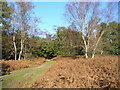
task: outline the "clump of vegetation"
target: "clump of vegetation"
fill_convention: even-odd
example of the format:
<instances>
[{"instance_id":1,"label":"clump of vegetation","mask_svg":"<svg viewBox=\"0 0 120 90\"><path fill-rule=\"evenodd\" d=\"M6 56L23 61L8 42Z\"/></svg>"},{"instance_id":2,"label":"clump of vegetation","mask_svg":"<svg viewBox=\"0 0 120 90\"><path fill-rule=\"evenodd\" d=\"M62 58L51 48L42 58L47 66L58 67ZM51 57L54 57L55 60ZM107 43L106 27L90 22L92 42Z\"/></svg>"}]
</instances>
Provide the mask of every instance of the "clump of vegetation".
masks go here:
<instances>
[{"instance_id":1,"label":"clump of vegetation","mask_svg":"<svg viewBox=\"0 0 120 90\"><path fill-rule=\"evenodd\" d=\"M75 60L68 58L63 59L59 61L53 66L41 77L34 83L32 87L35 88L118 88L120 83L118 73L118 56L107 56L103 57L97 57L93 59L86 60L86 59ZM60 58L61 57L57 58L60 59Z\"/></svg>"},{"instance_id":2,"label":"clump of vegetation","mask_svg":"<svg viewBox=\"0 0 120 90\"><path fill-rule=\"evenodd\" d=\"M21 70L19 69L27 68L31 66L40 65L44 63L45 62L45 58L34 58L36 59L32 58L32 60L21 60L17 61L13 60L6 60L8 61L4 60L1 60L0 62L2 66L2 71L0 72L4 74L15 70Z\"/></svg>"}]
</instances>

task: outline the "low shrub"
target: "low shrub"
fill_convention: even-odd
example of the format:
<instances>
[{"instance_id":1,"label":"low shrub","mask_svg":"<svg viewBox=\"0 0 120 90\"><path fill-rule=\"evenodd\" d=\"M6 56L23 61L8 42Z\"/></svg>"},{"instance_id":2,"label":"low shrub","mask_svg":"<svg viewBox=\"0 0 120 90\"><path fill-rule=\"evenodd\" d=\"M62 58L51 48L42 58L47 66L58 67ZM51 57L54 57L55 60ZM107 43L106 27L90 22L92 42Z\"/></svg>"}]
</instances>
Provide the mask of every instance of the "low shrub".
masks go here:
<instances>
[{"instance_id":1,"label":"low shrub","mask_svg":"<svg viewBox=\"0 0 120 90\"><path fill-rule=\"evenodd\" d=\"M118 88L120 85L119 75L118 70L118 56L105 56L103 57L97 57L93 59L74 59L76 60L65 58L64 60L58 60L56 64L53 66L41 77L31 86L34 88L107 88ZM60 59L60 57L58 58Z\"/></svg>"},{"instance_id":2,"label":"low shrub","mask_svg":"<svg viewBox=\"0 0 120 90\"><path fill-rule=\"evenodd\" d=\"M45 62L45 58L34 58L30 60L17 60L19 61L15 60L1 60L0 62L2 65L2 71L0 72L4 73L9 72L16 70L19 70L23 68L27 68L31 66L38 65L40 65L44 63Z\"/></svg>"}]
</instances>

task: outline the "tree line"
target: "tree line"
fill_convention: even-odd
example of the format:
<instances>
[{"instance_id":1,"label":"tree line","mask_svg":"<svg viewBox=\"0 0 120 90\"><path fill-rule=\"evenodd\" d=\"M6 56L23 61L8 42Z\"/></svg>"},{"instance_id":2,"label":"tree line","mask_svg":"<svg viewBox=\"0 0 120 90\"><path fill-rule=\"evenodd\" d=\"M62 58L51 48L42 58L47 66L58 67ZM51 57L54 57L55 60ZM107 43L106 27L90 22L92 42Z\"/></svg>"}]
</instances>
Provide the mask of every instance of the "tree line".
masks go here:
<instances>
[{"instance_id":1,"label":"tree line","mask_svg":"<svg viewBox=\"0 0 120 90\"><path fill-rule=\"evenodd\" d=\"M41 34L41 33L37 25L40 21L40 19L36 17L33 17L32 9L34 9L33 3L29 2L17 2L11 3L3 2L1 3L2 9L2 20L1 24L2 40L2 59L15 59L13 60L28 59L34 57L39 57L52 58L56 56L62 56L81 55L85 55L86 58L90 57L93 58L95 57L95 54L102 55L116 55L120 54L118 39L119 39L118 32L119 23L113 20L114 18L114 12L113 8L115 7L115 3L109 3L102 9L99 7L103 4L99 3L75 2L69 3L66 6L65 10L66 10L65 14L67 14L65 16L70 25L67 27L62 26L60 27L56 27L56 34L47 34L46 32L46 38L42 38L38 35ZM103 11L104 9L104 15L103 13L102 15Z\"/></svg>"}]
</instances>

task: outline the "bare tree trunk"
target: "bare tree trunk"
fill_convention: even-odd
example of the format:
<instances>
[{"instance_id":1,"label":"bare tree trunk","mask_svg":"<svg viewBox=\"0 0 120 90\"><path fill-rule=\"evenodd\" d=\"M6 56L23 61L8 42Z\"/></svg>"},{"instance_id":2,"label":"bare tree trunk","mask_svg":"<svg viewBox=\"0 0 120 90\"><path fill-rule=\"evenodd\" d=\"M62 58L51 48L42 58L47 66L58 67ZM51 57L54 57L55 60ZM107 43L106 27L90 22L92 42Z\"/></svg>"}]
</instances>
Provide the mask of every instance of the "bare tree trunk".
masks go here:
<instances>
[{"instance_id":1,"label":"bare tree trunk","mask_svg":"<svg viewBox=\"0 0 120 90\"><path fill-rule=\"evenodd\" d=\"M95 49L94 49L92 54L92 58L96 57L95 56Z\"/></svg>"},{"instance_id":2,"label":"bare tree trunk","mask_svg":"<svg viewBox=\"0 0 120 90\"><path fill-rule=\"evenodd\" d=\"M83 35L82 36L84 42L85 48L85 58L88 58L88 47L85 39Z\"/></svg>"},{"instance_id":3,"label":"bare tree trunk","mask_svg":"<svg viewBox=\"0 0 120 90\"><path fill-rule=\"evenodd\" d=\"M86 49L85 52L86 50L85 54L85 58L88 58L88 49L86 45Z\"/></svg>"},{"instance_id":4,"label":"bare tree trunk","mask_svg":"<svg viewBox=\"0 0 120 90\"><path fill-rule=\"evenodd\" d=\"M23 51L23 40L21 38L21 50L20 51L18 60L22 59L21 58L21 55Z\"/></svg>"},{"instance_id":5,"label":"bare tree trunk","mask_svg":"<svg viewBox=\"0 0 120 90\"><path fill-rule=\"evenodd\" d=\"M99 37L97 41L93 50L92 57L93 59L95 56L96 49L101 38L104 33L104 30Z\"/></svg>"},{"instance_id":6,"label":"bare tree trunk","mask_svg":"<svg viewBox=\"0 0 120 90\"><path fill-rule=\"evenodd\" d=\"M24 59L28 58L27 57L27 53L26 52L27 48L25 47L27 47L25 43L24 44L24 52L25 50L24 55Z\"/></svg>"},{"instance_id":7,"label":"bare tree trunk","mask_svg":"<svg viewBox=\"0 0 120 90\"><path fill-rule=\"evenodd\" d=\"M101 56L103 54L103 50L101 50Z\"/></svg>"},{"instance_id":8,"label":"bare tree trunk","mask_svg":"<svg viewBox=\"0 0 120 90\"><path fill-rule=\"evenodd\" d=\"M15 36L13 34L13 41L15 53L15 60L17 60L17 49L15 40Z\"/></svg>"}]
</instances>

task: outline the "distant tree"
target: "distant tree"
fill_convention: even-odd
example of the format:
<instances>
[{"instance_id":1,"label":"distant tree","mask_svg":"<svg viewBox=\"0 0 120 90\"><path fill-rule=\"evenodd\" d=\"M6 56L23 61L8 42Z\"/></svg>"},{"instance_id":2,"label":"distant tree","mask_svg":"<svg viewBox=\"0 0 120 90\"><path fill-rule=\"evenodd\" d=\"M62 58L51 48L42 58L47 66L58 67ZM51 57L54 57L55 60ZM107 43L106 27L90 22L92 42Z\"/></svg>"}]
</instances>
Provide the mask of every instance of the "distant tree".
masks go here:
<instances>
[{"instance_id":1,"label":"distant tree","mask_svg":"<svg viewBox=\"0 0 120 90\"><path fill-rule=\"evenodd\" d=\"M77 31L73 30L70 29L72 28L58 27L57 30L57 39L58 41L62 41L63 42L63 46L65 51L67 55L70 55L81 54L77 52L79 51L77 51L79 46L79 49L82 49L83 47L82 38L81 37L81 33Z\"/></svg>"},{"instance_id":2,"label":"distant tree","mask_svg":"<svg viewBox=\"0 0 120 90\"><path fill-rule=\"evenodd\" d=\"M38 48L41 42L41 38L37 36L30 36L32 37L28 37L26 41L26 45L24 46L28 46L24 48L27 49L24 51L26 51L25 55L26 53L25 58L39 57L37 52L39 49Z\"/></svg>"},{"instance_id":3,"label":"distant tree","mask_svg":"<svg viewBox=\"0 0 120 90\"><path fill-rule=\"evenodd\" d=\"M58 42L60 41L55 40L51 40L47 38L45 39L41 39L37 47L36 48L35 50L34 48L33 55L36 57L44 57L49 59L59 55L61 55L65 52L62 52L62 43Z\"/></svg>"},{"instance_id":4,"label":"distant tree","mask_svg":"<svg viewBox=\"0 0 120 90\"><path fill-rule=\"evenodd\" d=\"M12 48L13 45L11 41L12 39L10 30L11 26L12 13L14 12L13 8L9 5L8 4L7 2L1 2L1 23L0 24L1 24L0 28L1 26L2 39L1 43L2 41L2 58L8 59L11 58L12 54L13 56L13 48L12 50L13 46Z\"/></svg>"},{"instance_id":5,"label":"distant tree","mask_svg":"<svg viewBox=\"0 0 120 90\"><path fill-rule=\"evenodd\" d=\"M2 32L2 59L12 59L14 55L14 52L12 39L12 35L8 35L4 32L6 31Z\"/></svg>"},{"instance_id":6,"label":"distant tree","mask_svg":"<svg viewBox=\"0 0 120 90\"><path fill-rule=\"evenodd\" d=\"M103 48L102 46L104 52L108 54L112 54L117 55L119 54L118 46L119 48L119 42L118 41L119 39L118 30L119 32L118 27L118 23L116 22L110 22L112 23L108 23L110 24L106 26L106 31L103 36L102 39L102 44Z\"/></svg>"},{"instance_id":7,"label":"distant tree","mask_svg":"<svg viewBox=\"0 0 120 90\"><path fill-rule=\"evenodd\" d=\"M9 29L11 25L11 20L12 16L11 15L13 12L13 10L11 6L9 6L7 2L1 2L2 7L1 10L2 11L1 14L2 12L1 19L1 23L0 23L2 26L2 31L10 31L9 30ZM8 34L10 32L6 33Z\"/></svg>"}]
</instances>

